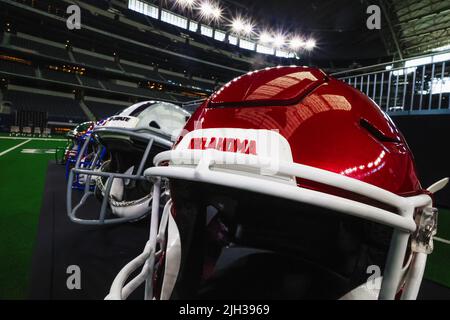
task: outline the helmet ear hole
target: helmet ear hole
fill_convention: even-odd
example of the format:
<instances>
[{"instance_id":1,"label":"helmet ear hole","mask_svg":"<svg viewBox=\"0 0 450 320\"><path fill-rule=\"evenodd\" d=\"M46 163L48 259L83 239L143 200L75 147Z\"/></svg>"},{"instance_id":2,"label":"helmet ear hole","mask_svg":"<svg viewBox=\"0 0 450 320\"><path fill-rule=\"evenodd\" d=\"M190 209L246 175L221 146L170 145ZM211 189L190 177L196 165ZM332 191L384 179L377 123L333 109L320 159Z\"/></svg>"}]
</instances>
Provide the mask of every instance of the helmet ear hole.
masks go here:
<instances>
[{"instance_id":1,"label":"helmet ear hole","mask_svg":"<svg viewBox=\"0 0 450 320\"><path fill-rule=\"evenodd\" d=\"M149 126L157 129L161 129L161 128L157 122L155 121L151 121L149 124Z\"/></svg>"}]
</instances>

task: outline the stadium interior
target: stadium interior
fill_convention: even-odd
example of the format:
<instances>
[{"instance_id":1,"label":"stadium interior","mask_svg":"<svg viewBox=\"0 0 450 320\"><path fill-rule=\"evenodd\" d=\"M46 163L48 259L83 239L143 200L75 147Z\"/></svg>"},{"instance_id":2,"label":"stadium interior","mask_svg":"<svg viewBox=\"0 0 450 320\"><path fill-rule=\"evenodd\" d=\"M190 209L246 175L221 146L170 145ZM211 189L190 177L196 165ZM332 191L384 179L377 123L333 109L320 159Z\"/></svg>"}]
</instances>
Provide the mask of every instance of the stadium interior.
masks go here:
<instances>
[{"instance_id":1,"label":"stadium interior","mask_svg":"<svg viewBox=\"0 0 450 320\"><path fill-rule=\"evenodd\" d=\"M294 65L316 67L366 94L388 114L403 133L414 155L422 184L427 186L444 177L450 176L448 155L450 116L450 0L378 0L373 2L381 9L381 30L369 30L365 22L370 15L365 11L372 1L360 0L327 1L309 0L276 1L220 0L223 16L236 17L232 22L206 21L174 0L0 0L0 244L0 299L100 299L122 266L142 251L142 245L124 244L110 239L124 237L145 242L148 221L138 223L137 231L129 225L96 232L94 226L87 229L69 224L66 216L55 217L55 213L65 212L65 198L56 207L51 199L65 197L65 181L64 169L54 161L67 142L66 135L80 123L105 119L136 103L153 100L176 104L192 114L198 106L220 88L234 79L259 69ZM423 299L450 299L450 192L448 187L435 197L440 211L438 232L425 274ZM91 269L86 276L93 289L88 292L67 292L65 285L66 270L52 270L78 258L87 260ZM87 244L79 248L76 241L81 233L91 242L103 242L104 254L97 258ZM81 8L81 27L70 30L66 25L71 13L66 10L71 4ZM263 42L260 26L279 32L271 41L280 44L272 46ZM101 279L94 276L108 258L115 259ZM67 246L90 253L82 257L65 253ZM238 26L237 14L253 21ZM305 37L295 46L292 36L299 34ZM322 112L311 107L310 114ZM241 27L239 32L229 31Z\"/></svg>"}]
</instances>

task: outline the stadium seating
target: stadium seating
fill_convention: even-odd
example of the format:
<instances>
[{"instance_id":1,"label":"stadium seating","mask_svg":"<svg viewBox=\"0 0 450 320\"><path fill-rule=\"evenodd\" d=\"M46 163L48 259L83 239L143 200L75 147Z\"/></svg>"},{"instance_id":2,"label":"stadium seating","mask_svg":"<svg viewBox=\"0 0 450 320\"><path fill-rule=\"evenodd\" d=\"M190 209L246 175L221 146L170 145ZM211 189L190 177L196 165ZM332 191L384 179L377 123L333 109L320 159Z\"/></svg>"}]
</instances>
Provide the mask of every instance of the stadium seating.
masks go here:
<instances>
[{"instance_id":1,"label":"stadium seating","mask_svg":"<svg viewBox=\"0 0 450 320\"><path fill-rule=\"evenodd\" d=\"M144 68L134 65L127 64L126 61L122 62L120 67L115 62L99 56L93 56L86 52L81 52L77 49L73 49L73 53L74 57L78 63L102 69L111 69L119 71L124 71L129 76L138 75L148 80L159 82L166 82L168 78L169 81L174 84L206 90L211 90L212 85L201 81L190 80L182 76L162 74L149 68ZM12 44L19 47L29 49L41 53L48 49L49 53L60 59L65 59L69 64L73 64L73 61L69 62L70 60L68 53L65 49L56 47L27 39L23 37L17 37L11 33ZM79 84L76 78L71 75L63 75L51 71L47 71L44 66L39 66L43 72L43 77L52 80L66 82L70 84ZM102 89L101 85L95 80L91 81L88 78L84 83L91 87ZM34 70L23 71L19 70L19 72L34 75ZM135 62L143 64L149 63L147 58L146 62L136 60ZM17 71L7 66L2 69L11 69L13 74ZM142 91L139 93L132 93L141 95ZM77 48L82 46L79 43ZM61 63L55 63L56 66Z\"/></svg>"},{"instance_id":2,"label":"stadium seating","mask_svg":"<svg viewBox=\"0 0 450 320\"><path fill-rule=\"evenodd\" d=\"M119 69L116 63L112 61L108 60L82 53L73 51L73 54L77 62L81 63L99 68Z\"/></svg>"},{"instance_id":3,"label":"stadium seating","mask_svg":"<svg viewBox=\"0 0 450 320\"><path fill-rule=\"evenodd\" d=\"M187 87L195 87L203 89L213 90L214 88L214 84L213 84L206 82L190 79L189 78L175 75L163 73L162 76L170 83Z\"/></svg>"},{"instance_id":4,"label":"stadium seating","mask_svg":"<svg viewBox=\"0 0 450 320\"><path fill-rule=\"evenodd\" d=\"M32 127L26 126L22 128L22 133L26 136L31 136L32 132Z\"/></svg>"},{"instance_id":5,"label":"stadium seating","mask_svg":"<svg viewBox=\"0 0 450 320\"><path fill-rule=\"evenodd\" d=\"M43 78L49 79L51 80L80 85L79 81L76 78L75 74L63 72L56 71L42 68L41 71Z\"/></svg>"},{"instance_id":6,"label":"stadium seating","mask_svg":"<svg viewBox=\"0 0 450 320\"><path fill-rule=\"evenodd\" d=\"M124 70L128 73L130 73L140 75L146 77L146 79L151 80L160 81L164 81L164 80L158 72L144 68L140 68L123 63L121 65Z\"/></svg>"},{"instance_id":7,"label":"stadium seating","mask_svg":"<svg viewBox=\"0 0 450 320\"><path fill-rule=\"evenodd\" d=\"M126 107L120 105L105 103L106 102L89 101L85 101L85 103L88 107L93 113L97 119L97 120L104 119L117 113L124 109Z\"/></svg>"},{"instance_id":8,"label":"stadium seating","mask_svg":"<svg viewBox=\"0 0 450 320\"><path fill-rule=\"evenodd\" d=\"M18 74L28 76L35 76L35 70L32 66L21 63L13 62L2 60L0 60L0 72L2 71L10 73Z\"/></svg>"},{"instance_id":9,"label":"stadium seating","mask_svg":"<svg viewBox=\"0 0 450 320\"><path fill-rule=\"evenodd\" d=\"M123 11L126 17L136 22L138 22L145 25L148 25L148 19L146 16L136 12L128 9L124 9Z\"/></svg>"},{"instance_id":10,"label":"stadium seating","mask_svg":"<svg viewBox=\"0 0 450 320\"><path fill-rule=\"evenodd\" d=\"M212 91L214 91L214 90L216 86L215 84L205 82L196 80L191 80L193 84L193 86L198 88L205 89Z\"/></svg>"},{"instance_id":11,"label":"stadium seating","mask_svg":"<svg viewBox=\"0 0 450 320\"><path fill-rule=\"evenodd\" d=\"M107 81L102 81L103 85L110 91L126 93L139 96L144 96L152 99L173 100L173 98L169 95L163 92L144 88L139 88L120 85Z\"/></svg>"},{"instance_id":12,"label":"stadium seating","mask_svg":"<svg viewBox=\"0 0 450 320\"><path fill-rule=\"evenodd\" d=\"M122 68L128 73L140 75L144 77L149 80L160 81L165 81L170 80L174 83L189 87L194 86L203 89L207 89L212 90L214 87L214 85L206 82L201 81L191 80L185 77L173 75L171 75L164 73L160 73L156 71L129 65L124 63L121 63Z\"/></svg>"},{"instance_id":13,"label":"stadium seating","mask_svg":"<svg viewBox=\"0 0 450 320\"><path fill-rule=\"evenodd\" d=\"M41 29L35 31L32 25L21 24L20 15L14 8L11 13L15 26L13 30L0 32L0 36L8 35L2 47L12 56L32 61L32 65L28 65L6 61L0 61L0 73L11 83L31 87L36 83L37 87L56 92L72 92L74 85L85 86L87 90L76 90L81 99L84 94L101 99L127 101L139 99L160 100L182 103L192 101L197 94L204 94L213 89L215 84L200 80L220 76L225 81L234 76L235 71L222 69L222 65L240 69L243 65L218 51L210 51L207 45L217 42L198 33L193 33L155 20L133 11L116 8L135 23L127 22L119 13L113 21L110 14L106 16L87 10L83 17L83 24L102 31L98 32L88 28L76 33L58 32L52 24L43 24ZM78 102L68 98L21 92L19 96L11 91L4 97L12 101L15 109L43 112L48 120L71 122L78 122L87 118ZM59 0L54 1L44 0L35 4L35 9L61 17L64 12L57 8L66 6L65 1ZM49 69L49 64L59 68L66 64L68 69L81 65L85 67L85 75L77 75ZM110 115L111 106L92 107L89 101L88 106L96 116ZM2 74L2 71L19 75L26 75L36 77L33 83L21 83L16 81L21 77ZM162 84L154 86L159 90L142 87L146 81ZM168 37L170 33L176 37L185 37L189 34L196 42ZM141 23L149 27L146 33L140 31L135 22ZM13 116L6 127L8 132L14 121ZM119 64L113 60L113 51L120 60ZM62 84L50 83L42 79L57 81ZM33 13L33 17L37 16L47 21L46 17ZM70 44L69 49L63 48L67 40ZM190 79L182 74L193 75L195 79ZM194 59L213 63L204 64ZM179 56L168 54L168 52L176 52ZM18 18L14 19L15 12ZM125 39L135 40L130 42ZM26 54L27 49L31 54ZM5 17L4 12L0 16Z\"/></svg>"},{"instance_id":14,"label":"stadium seating","mask_svg":"<svg viewBox=\"0 0 450 320\"><path fill-rule=\"evenodd\" d=\"M49 128L44 128L43 131L42 136L45 137L51 137L51 129Z\"/></svg>"},{"instance_id":15,"label":"stadium seating","mask_svg":"<svg viewBox=\"0 0 450 320\"><path fill-rule=\"evenodd\" d=\"M21 48L39 52L41 54L64 60L70 60L67 51L63 48L61 48L50 45L45 44L27 39L12 35L10 39L10 44Z\"/></svg>"},{"instance_id":16,"label":"stadium seating","mask_svg":"<svg viewBox=\"0 0 450 320\"><path fill-rule=\"evenodd\" d=\"M189 101L197 100L196 98L188 97L180 95L173 95L177 100L178 101L182 103L191 102Z\"/></svg>"},{"instance_id":17,"label":"stadium seating","mask_svg":"<svg viewBox=\"0 0 450 320\"><path fill-rule=\"evenodd\" d=\"M99 81L99 80L84 76L80 76L80 78L84 86L96 88L103 89L100 84Z\"/></svg>"},{"instance_id":18,"label":"stadium seating","mask_svg":"<svg viewBox=\"0 0 450 320\"><path fill-rule=\"evenodd\" d=\"M6 92L4 99L7 101L11 101L14 108L18 110L45 112L47 115L47 120L52 121L77 122L86 120L86 116L83 112L78 103L74 100L69 98L38 93L34 93L19 91L13 91L11 90Z\"/></svg>"},{"instance_id":19,"label":"stadium seating","mask_svg":"<svg viewBox=\"0 0 450 320\"><path fill-rule=\"evenodd\" d=\"M174 97L167 93L160 91L147 90L151 92L151 96L150 97L154 99L165 100L172 101L176 102L176 99ZM146 90L145 88L144 90Z\"/></svg>"},{"instance_id":20,"label":"stadium seating","mask_svg":"<svg viewBox=\"0 0 450 320\"><path fill-rule=\"evenodd\" d=\"M206 46L205 48L201 48L187 44L179 43L174 44L166 38L161 36L145 34L146 39L145 42L154 41L148 37L150 36L164 43L164 47L172 51L193 56L200 56L205 60L245 70L250 70L252 67L250 63L242 60L231 59L229 53L231 53L235 56L244 56L251 57L260 54L253 52L239 49L238 47L227 43L214 40L199 33L177 27L155 19L152 19L131 10L124 10L124 14L129 18L144 25L150 25L154 28L160 29L175 35L187 34L192 39L196 42ZM225 55L218 52L217 49L220 49L229 54ZM262 55L261 59L270 58ZM217 50L212 51L213 48ZM137 37L141 35L136 35Z\"/></svg>"},{"instance_id":21,"label":"stadium seating","mask_svg":"<svg viewBox=\"0 0 450 320\"><path fill-rule=\"evenodd\" d=\"M190 87L193 85L192 81L187 78L164 73L163 76L169 83L171 83L184 86L186 87Z\"/></svg>"},{"instance_id":22,"label":"stadium seating","mask_svg":"<svg viewBox=\"0 0 450 320\"><path fill-rule=\"evenodd\" d=\"M129 93L134 95L138 94L139 96L138 88L131 87L127 86L124 86L113 83L109 81L102 81L102 83L105 87L108 90L116 92L124 92Z\"/></svg>"},{"instance_id":23,"label":"stadium seating","mask_svg":"<svg viewBox=\"0 0 450 320\"><path fill-rule=\"evenodd\" d=\"M10 136L15 136L19 135L20 131L20 127L18 126L11 126L10 129Z\"/></svg>"}]
</instances>

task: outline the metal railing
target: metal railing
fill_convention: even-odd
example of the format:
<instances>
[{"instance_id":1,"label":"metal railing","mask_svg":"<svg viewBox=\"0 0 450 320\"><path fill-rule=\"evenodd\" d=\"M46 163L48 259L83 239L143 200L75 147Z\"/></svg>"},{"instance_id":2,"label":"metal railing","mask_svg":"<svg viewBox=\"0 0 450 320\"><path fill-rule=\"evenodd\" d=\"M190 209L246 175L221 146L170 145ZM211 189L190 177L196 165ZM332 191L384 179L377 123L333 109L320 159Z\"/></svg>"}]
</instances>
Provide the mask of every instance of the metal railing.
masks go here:
<instances>
[{"instance_id":1,"label":"metal railing","mask_svg":"<svg viewBox=\"0 0 450 320\"><path fill-rule=\"evenodd\" d=\"M450 113L450 50L402 60L335 73L331 75L351 85L367 95L373 100L385 111L389 113L400 114L425 114Z\"/></svg>"}]
</instances>

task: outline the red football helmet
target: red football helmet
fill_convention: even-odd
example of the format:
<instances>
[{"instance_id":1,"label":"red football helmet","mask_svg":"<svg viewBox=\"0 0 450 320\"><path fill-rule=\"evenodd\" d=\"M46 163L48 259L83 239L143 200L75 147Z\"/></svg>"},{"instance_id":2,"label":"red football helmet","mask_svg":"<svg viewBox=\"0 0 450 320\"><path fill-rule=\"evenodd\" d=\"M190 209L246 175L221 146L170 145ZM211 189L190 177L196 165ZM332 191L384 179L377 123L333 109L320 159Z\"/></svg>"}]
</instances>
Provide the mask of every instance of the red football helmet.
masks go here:
<instances>
[{"instance_id":1,"label":"red football helmet","mask_svg":"<svg viewBox=\"0 0 450 320\"><path fill-rule=\"evenodd\" d=\"M124 299L141 283L146 280L146 298L222 298L369 299L417 298L427 256L432 250L437 214L432 204L432 193L444 187L448 179L444 179L426 190L420 185L411 152L404 138L389 117L369 98L349 85L328 76L318 69L294 66L270 68L252 72L234 79L211 96L191 117L173 150L155 156L155 166L146 170L145 175L156 180L154 193L158 194L159 185L169 179L172 200L168 202L161 217L157 213L158 203L153 203L150 239L143 253L124 268L114 282L108 299ZM127 277L144 263L143 272L124 287Z\"/></svg>"}]
</instances>

